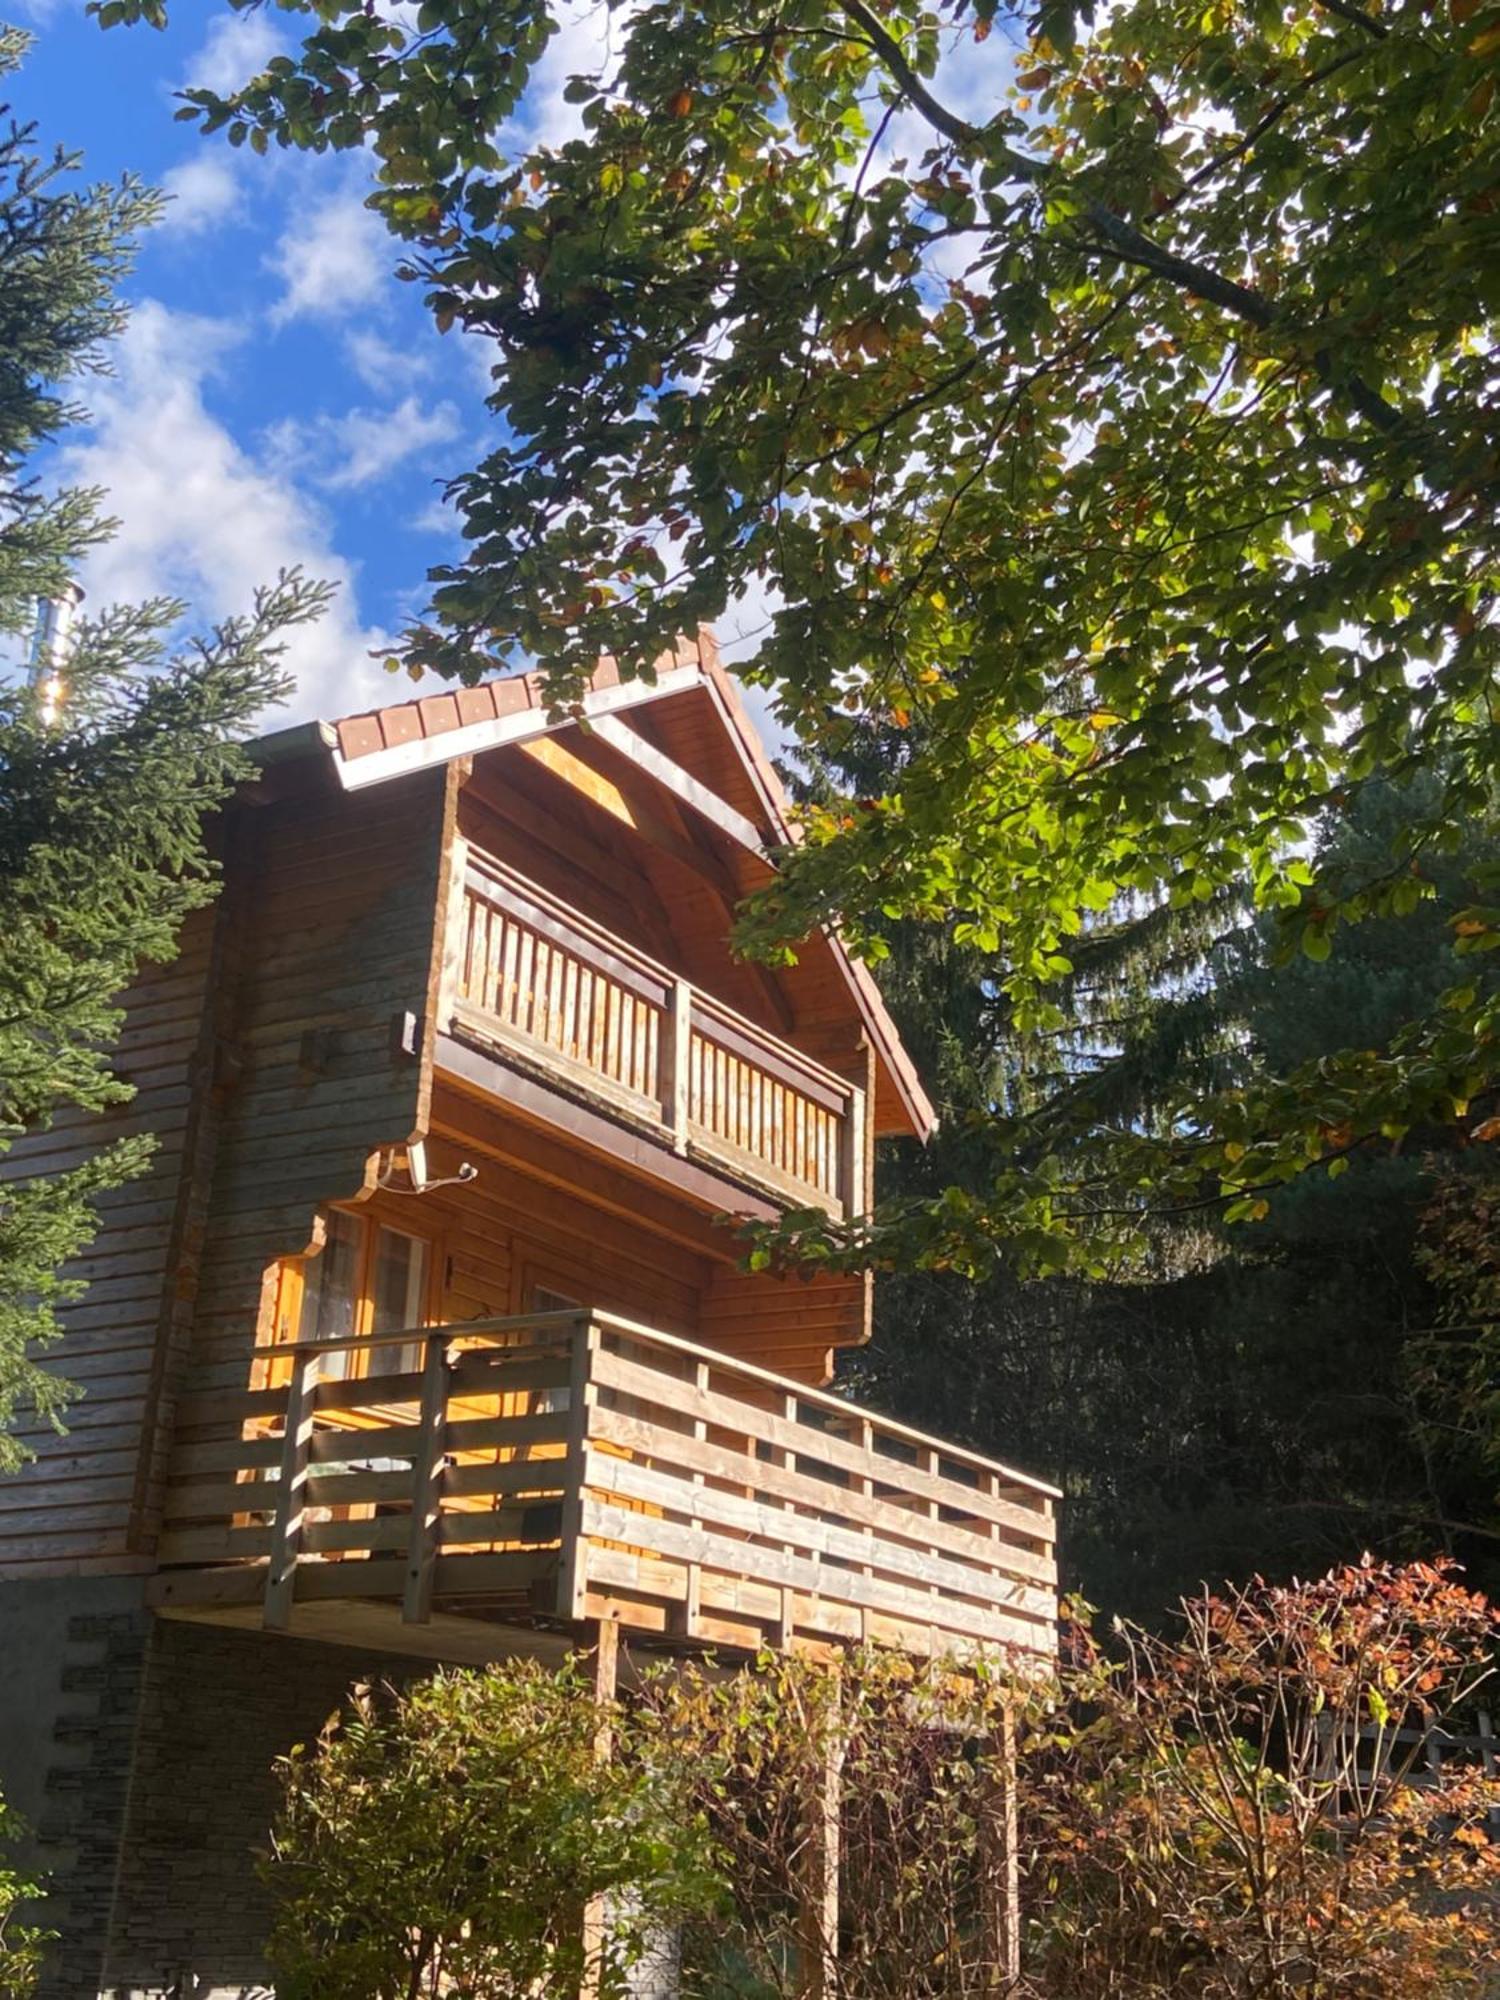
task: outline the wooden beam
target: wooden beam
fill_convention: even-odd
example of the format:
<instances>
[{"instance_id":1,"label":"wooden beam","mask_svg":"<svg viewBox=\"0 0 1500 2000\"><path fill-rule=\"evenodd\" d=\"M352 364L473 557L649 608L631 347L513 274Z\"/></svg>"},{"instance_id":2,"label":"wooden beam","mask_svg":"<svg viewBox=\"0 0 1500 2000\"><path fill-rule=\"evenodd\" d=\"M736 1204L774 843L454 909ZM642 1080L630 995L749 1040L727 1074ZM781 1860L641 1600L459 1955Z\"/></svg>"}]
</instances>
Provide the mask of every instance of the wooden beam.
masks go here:
<instances>
[{"instance_id":1,"label":"wooden beam","mask_svg":"<svg viewBox=\"0 0 1500 2000\"><path fill-rule=\"evenodd\" d=\"M450 1365L447 1339L428 1338L424 1358L420 1404L419 1441L410 1476L411 1506L407 1573L403 1597L402 1616L407 1623L420 1624L431 1620L436 1564L440 1540L442 1484L446 1460L444 1447L450 1388Z\"/></svg>"},{"instance_id":2,"label":"wooden beam","mask_svg":"<svg viewBox=\"0 0 1500 2000\"><path fill-rule=\"evenodd\" d=\"M317 1398L316 1364L305 1352L296 1354L286 1398L277 1507L272 1526L265 1585L263 1620L266 1629L287 1630L295 1596L296 1572L302 1544L305 1509L305 1491L310 1471L310 1451Z\"/></svg>"},{"instance_id":3,"label":"wooden beam","mask_svg":"<svg viewBox=\"0 0 1500 2000\"><path fill-rule=\"evenodd\" d=\"M841 1802L843 1766L846 1748L836 1682L829 1715L821 1718L810 1746L805 1781L805 1835L798 1878L798 1933L797 2000L834 2000L838 1990Z\"/></svg>"},{"instance_id":4,"label":"wooden beam","mask_svg":"<svg viewBox=\"0 0 1500 2000\"><path fill-rule=\"evenodd\" d=\"M637 1176L663 1183L711 1214L774 1221L781 1207L705 1167L675 1155L667 1144L636 1134L618 1120L593 1110L500 1059L453 1037L438 1036L438 1071L470 1087L477 1095L498 1100L508 1112L571 1136ZM740 1250L731 1232L723 1231L727 1260L732 1262ZM574 1173L580 1166L575 1154Z\"/></svg>"},{"instance_id":5,"label":"wooden beam","mask_svg":"<svg viewBox=\"0 0 1500 2000\"><path fill-rule=\"evenodd\" d=\"M703 826L679 810L674 793L658 794L656 824L669 824L673 837L670 842L656 841L661 852L702 879L725 912L726 939L748 891L705 838ZM580 758L609 779L625 796L639 800L639 789L630 785L630 778L643 776L642 768L608 739L593 732L579 737L576 749ZM735 962L737 971L759 992L771 1020L788 1039L798 1038L796 1018L780 982L765 964L749 959Z\"/></svg>"},{"instance_id":6,"label":"wooden beam","mask_svg":"<svg viewBox=\"0 0 1500 2000\"><path fill-rule=\"evenodd\" d=\"M765 837L753 821L723 800L700 780L612 714L588 718L589 732L633 763L732 840L758 856L765 856Z\"/></svg>"},{"instance_id":7,"label":"wooden beam","mask_svg":"<svg viewBox=\"0 0 1500 2000\"><path fill-rule=\"evenodd\" d=\"M1016 1755L1014 1715L1007 1706L1000 1713L995 1734L988 1745L984 1768L984 1796L980 1818L980 1975L977 1991L1000 1998L1016 1992L1021 1976L1021 1926L1019 1902L1019 1852L1016 1795Z\"/></svg>"},{"instance_id":8,"label":"wooden beam","mask_svg":"<svg viewBox=\"0 0 1500 2000\"><path fill-rule=\"evenodd\" d=\"M721 896L724 892L724 872L717 861L670 824L662 813L634 792L628 792L583 751L587 740L581 737L571 744L547 738L521 746L528 759L563 783L617 823L626 826L650 848L663 853L707 882Z\"/></svg>"},{"instance_id":9,"label":"wooden beam","mask_svg":"<svg viewBox=\"0 0 1500 2000\"><path fill-rule=\"evenodd\" d=\"M593 1752L598 1763L607 1763L613 1755L613 1709L618 1687L619 1625L614 1619L601 1619L594 1624L591 1666L592 1694L599 1716ZM583 1961L578 2000L598 2000L604 1989L604 1957L607 1940L608 1899L597 1895L586 1904L583 1915Z\"/></svg>"},{"instance_id":10,"label":"wooden beam","mask_svg":"<svg viewBox=\"0 0 1500 2000\"><path fill-rule=\"evenodd\" d=\"M608 749L602 740L580 734L566 744L551 739L523 746L530 762L557 781L566 784L613 820L628 827L646 846L648 863L660 858L686 871L708 890L724 911L726 939L745 891L721 858L678 813L671 793L648 800L631 778L642 774L629 759ZM790 1040L796 1033L795 1016L778 980L764 964L748 960L735 962L737 972L765 1003L770 1022ZM670 903L669 886L662 899Z\"/></svg>"}]
</instances>

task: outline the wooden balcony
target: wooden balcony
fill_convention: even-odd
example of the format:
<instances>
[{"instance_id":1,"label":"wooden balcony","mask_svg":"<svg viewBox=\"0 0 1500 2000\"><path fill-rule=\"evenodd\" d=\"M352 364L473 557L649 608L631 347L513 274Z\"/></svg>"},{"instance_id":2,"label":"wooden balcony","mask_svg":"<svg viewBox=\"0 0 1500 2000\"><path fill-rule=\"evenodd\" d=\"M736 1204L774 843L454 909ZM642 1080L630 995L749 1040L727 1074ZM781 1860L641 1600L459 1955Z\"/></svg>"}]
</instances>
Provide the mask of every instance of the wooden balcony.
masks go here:
<instances>
[{"instance_id":1,"label":"wooden balcony","mask_svg":"<svg viewBox=\"0 0 1500 2000\"><path fill-rule=\"evenodd\" d=\"M495 861L470 855L452 915L442 1025L681 1154L787 1205L818 1206L839 1218L862 1207L866 1107L864 1091L683 980L662 965Z\"/></svg>"},{"instance_id":2,"label":"wooden balcony","mask_svg":"<svg viewBox=\"0 0 1500 2000\"><path fill-rule=\"evenodd\" d=\"M183 1404L169 1479L154 1601L165 1612L354 1638L367 1638L378 1609L392 1650L439 1650L419 1637L436 1620L502 1652L495 1626L568 1633L590 1620L611 1619L646 1644L727 1648L874 1643L920 1655L1053 1651L1056 1608L1053 1489L973 1454L704 1347L598 1312L544 1314L265 1351L291 1378L278 1386Z\"/></svg>"}]
</instances>

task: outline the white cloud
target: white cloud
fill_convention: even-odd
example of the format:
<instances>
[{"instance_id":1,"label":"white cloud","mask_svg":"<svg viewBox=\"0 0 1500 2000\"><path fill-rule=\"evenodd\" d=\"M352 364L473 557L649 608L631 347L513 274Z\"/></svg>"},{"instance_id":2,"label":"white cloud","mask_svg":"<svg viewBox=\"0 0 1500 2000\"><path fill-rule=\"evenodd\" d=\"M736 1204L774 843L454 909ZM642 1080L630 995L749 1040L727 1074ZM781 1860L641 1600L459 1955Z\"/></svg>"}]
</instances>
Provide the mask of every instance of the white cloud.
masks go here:
<instances>
[{"instance_id":1,"label":"white cloud","mask_svg":"<svg viewBox=\"0 0 1500 2000\"><path fill-rule=\"evenodd\" d=\"M294 563L341 586L324 619L291 635L286 659L298 682L289 706L268 716L268 727L311 715L335 716L392 699L390 681L368 652L389 644L388 635L359 621L353 566L335 550L323 512L282 472L247 453L206 406L203 388L242 335L226 323L175 313L154 300L139 305L114 356L116 372L95 388L93 434L61 453L64 478L107 489L108 507L123 523L116 539L90 556L82 578L95 605L172 593L188 602L194 623L204 623L248 608L255 587Z\"/></svg>"},{"instance_id":2,"label":"white cloud","mask_svg":"<svg viewBox=\"0 0 1500 2000\"><path fill-rule=\"evenodd\" d=\"M184 236L198 235L229 219L239 207L242 189L230 160L219 153L206 152L169 171L163 178L162 189L170 198L161 223L162 231Z\"/></svg>"},{"instance_id":3,"label":"white cloud","mask_svg":"<svg viewBox=\"0 0 1500 2000\"><path fill-rule=\"evenodd\" d=\"M425 347L400 346L366 327L348 332L344 341L345 352L357 375L371 390L388 397L396 394L404 384L414 377L428 377L432 371L432 355Z\"/></svg>"},{"instance_id":4,"label":"white cloud","mask_svg":"<svg viewBox=\"0 0 1500 2000\"><path fill-rule=\"evenodd\" d=\"M558 27L533 72L510 134L527 146L557 148L583 133L582 106L566 102L563 91L574 74L598 72L607 62L611 52L612 10L600 0L563 0L557 10ZM617 18L613 24L623 32L624 22Z\"/></svg>"},{"instance_id":5,"label":"white cloud","mask_svg":"<svg viewBox=\"0 0 1500 2000\"><path fill-rule=\"evenodd\" d=\"M204 43L189 63L183 80L185 86L207 89L221 96L230 95L263 70L269 61L285 47L269 9L257 9L250 12L217 15L210 24Z\"/></svg>"},{"instance_id":6,"label":"white cloud","mask_svg":"<svg viewBox=\"0 0 1500 2000\"><path fill-rule=\"evenodd\" d=\"M362 193L352 188L336 193L308 211L298 212L269 263L283 280L284 292L271 308L271 322L277 326L297 317L338 318L375 305L395 281L389 275L394 246L380 218L364 206Z\"/></svg>"},{"instance_id":7,"label":"white cloud","mask_svg":"<svg viewBox=\"0 0 1500 2000\"><path fill-rule=\"evenodd\" d=\"M456 539L460 531L460 518L455 507L437 495L408 520L407 525L414 532L439 534ZM423 605L414 608L414 615L425 607L425 595Z\"/></svg>"},{"instance_id":8,"label":"white cloud","mask_svg":"<svg viewBox=\"0 0 1500 2000\"><path fill-rule=\"evenodd\" d=\"M408 458L454 439L462 428L456 407L447 401L425 410L415 396L409 395L390 410L353 409L337 417L325 414L304 425L290 419L273 427L267 435L268 455L292 471L305 473L328 491L350 491L377 483Z\"/></svg>"}]
</instances>

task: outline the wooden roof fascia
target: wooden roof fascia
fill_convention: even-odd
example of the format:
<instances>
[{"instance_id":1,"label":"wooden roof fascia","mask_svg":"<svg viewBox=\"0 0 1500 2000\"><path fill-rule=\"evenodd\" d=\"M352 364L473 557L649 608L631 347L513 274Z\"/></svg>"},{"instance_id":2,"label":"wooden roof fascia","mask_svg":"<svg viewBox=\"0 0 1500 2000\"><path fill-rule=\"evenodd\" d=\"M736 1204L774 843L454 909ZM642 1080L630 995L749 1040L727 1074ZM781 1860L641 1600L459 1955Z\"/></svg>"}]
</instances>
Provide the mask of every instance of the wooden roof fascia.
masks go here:
<instances>
[{"instance_id":1,"label":"wooden roof fascia","mask_svg":"<svg viewBox=\"0 0 1500 2000\"><path fill-rule=\"evenodd\" d=\"M544 707L523 707L504 715L444 730L435 736L423 736L350 758L338 747L331 754L343 789L358 790L407 772L557 732L575 725L581 719L593 720L701 683L701 670L693 664L661 672L654 683L638 679L591 691L582 699L581 712L550 716Z\"/></svg>"}]
</instances>

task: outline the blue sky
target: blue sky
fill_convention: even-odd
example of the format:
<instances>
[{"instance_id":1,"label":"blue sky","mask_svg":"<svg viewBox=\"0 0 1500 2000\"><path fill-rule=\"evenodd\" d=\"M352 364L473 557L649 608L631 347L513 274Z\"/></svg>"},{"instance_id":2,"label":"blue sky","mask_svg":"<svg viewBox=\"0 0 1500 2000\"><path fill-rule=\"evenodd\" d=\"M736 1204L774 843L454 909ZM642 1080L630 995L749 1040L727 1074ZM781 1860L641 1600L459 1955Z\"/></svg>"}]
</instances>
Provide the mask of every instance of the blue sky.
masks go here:
<instances>
[{"instance_id":1,"label":"blue sky","mask_svg":"<svg viewBox=\"0 0 1500 2000\"><path fill-rule=\"evenodd\" d=\"M439 501L443 476L469 463L485 438L484 355L477 342L436 335L415 291L391 277L392 244L363 205L368 171L362 159L243 155L174 121L174 91L186 80L227 86L264 65L287 21L270 10L242 18L203 0L177 6L169 32L100 30L77 0L32 0L15 11L37 40L10 94L18 116L37 120L43 140L82 149L90 180L133 171L173 196L162 223L143 238L128 294L135 310L111 377L83 385L94 423L62 452L65 476L105 487L122 532L86 566L83 579L94 602L172 591L203 621L244 607L255 584L294 560L341 584L333 613L295 641L296 714L333 714L411 693L369 657L423 601L425 570L456 546Z\"/></svg>"},{"instance_id":2,"label":"blue sky","mask_svg":"<svg viewBox=\"0 0 1500 2000\"><path fill-rule=\"evenodd\" d=\"M439 501L444 477L475 462L494 421L483 408L487 345L457 333L439 337L413 289L393 279L393 244L363 204L370 182L363 158L242 153L173 119L185 81L228 89L263 66L297 22L272 7L236 16L222 0L175 0L170 30L100 30L79 0L13 0L8 13L35 34L35 47L9 92L16 115L37 121L43 142L82 150L88 179L112 179L129 170L173 196L162 223L144 238L127 292L134 314L109 378L83 385L92 421L61 453L64 477L105 488L122 530L81 575L94 603L167 592L184 598L199 623L245 608L255 585L293 561L341 586L333 612L292 642L298 693L280 719L337 715L412 693L371 658L425 602L425 571L459 545ZM557 144L577 128L562 91L571 73L600 65L609 16L598 0L575 0L530 89L514 141ZM969 44L943 67L950 101L991 111L1009 59ZM765 608L750 603L720 628L729 658L748 650Z\"/></svg>"}]
</instances>

